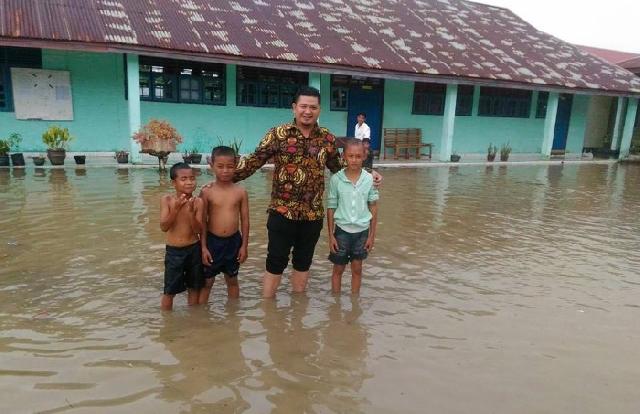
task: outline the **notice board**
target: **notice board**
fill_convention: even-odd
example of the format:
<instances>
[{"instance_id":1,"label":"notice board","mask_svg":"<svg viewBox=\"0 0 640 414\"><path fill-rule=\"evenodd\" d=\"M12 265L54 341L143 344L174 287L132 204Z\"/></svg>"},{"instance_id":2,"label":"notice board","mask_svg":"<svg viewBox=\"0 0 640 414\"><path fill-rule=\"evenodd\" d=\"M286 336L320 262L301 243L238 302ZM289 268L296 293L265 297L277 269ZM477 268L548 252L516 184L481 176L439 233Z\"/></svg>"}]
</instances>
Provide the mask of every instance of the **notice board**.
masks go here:
<instances>
[{"instance_id":1,"label":"notice board","mask_svg":"<svg viewBox=\"0 0 640 414\"><path fill-rule=\"evenodd\" d=\"M15 115L17 119L65 120L73 120L73 111L70 75L69 71L62 71L22 68L11 68L11 74Z\"/></svg>"}]
</instances>

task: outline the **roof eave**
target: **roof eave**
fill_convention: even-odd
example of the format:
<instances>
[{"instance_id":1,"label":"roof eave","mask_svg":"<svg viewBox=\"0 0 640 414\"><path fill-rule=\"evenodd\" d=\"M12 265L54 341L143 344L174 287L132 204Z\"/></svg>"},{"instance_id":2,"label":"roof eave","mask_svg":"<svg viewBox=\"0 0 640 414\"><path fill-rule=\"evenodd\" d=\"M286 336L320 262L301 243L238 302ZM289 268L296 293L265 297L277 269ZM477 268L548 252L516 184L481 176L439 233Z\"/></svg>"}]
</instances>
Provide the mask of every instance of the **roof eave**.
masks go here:
<instances>
[{"instance_id":1,"label":"roof eave","mask_svg":"<svg viewBox=\"0 0 640 414\"><path fill-rule=\"evenodd\" d=\"M545 85L514 81L444 75L434 75L342 66L334 64L325 64L290 61L278 61L230 55L196 53L171 49L166 49L128 44L34 39L24 38L17 39L13 38L0 37L0 45L49 49L98 52L103 53L134 53L158 57L188 59L197 61L232 64L280 69L303 71L312 71L320 73L363 76L408 81L429 82L445 84L455 83L460 84L497 87L503 87L550 92L629 97L640 97L640 92L583 88L570 88L557 85Z\"/></svg>"}]
</instances>

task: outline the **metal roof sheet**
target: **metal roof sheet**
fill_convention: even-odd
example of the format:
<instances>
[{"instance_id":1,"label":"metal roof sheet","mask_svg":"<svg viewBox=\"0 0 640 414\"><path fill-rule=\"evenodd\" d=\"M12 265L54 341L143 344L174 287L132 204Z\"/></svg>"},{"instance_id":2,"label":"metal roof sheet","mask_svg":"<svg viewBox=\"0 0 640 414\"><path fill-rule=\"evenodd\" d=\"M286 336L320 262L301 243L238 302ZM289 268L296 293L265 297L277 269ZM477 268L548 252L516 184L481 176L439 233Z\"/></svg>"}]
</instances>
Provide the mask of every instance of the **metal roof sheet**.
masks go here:
<instances>
[{"instance_id":1,"label":"metal roof sheet","mask_svg":"<svg viewBox=\"0 0 640 414\"><path fill-rule=\"evenodd\" d=\"M640 79L624 69L593 56L572 45L536 29L507 9L459 0L100 0L0 0L0 41L26 45L27 41L61 41L126 50L157 52L175 52L233 61L270 62L336 70L416 76L445 81L454 78L462 81L513 84L528 87L607 91L614 94L640 94Z\"/></svg>"}]
</instances>

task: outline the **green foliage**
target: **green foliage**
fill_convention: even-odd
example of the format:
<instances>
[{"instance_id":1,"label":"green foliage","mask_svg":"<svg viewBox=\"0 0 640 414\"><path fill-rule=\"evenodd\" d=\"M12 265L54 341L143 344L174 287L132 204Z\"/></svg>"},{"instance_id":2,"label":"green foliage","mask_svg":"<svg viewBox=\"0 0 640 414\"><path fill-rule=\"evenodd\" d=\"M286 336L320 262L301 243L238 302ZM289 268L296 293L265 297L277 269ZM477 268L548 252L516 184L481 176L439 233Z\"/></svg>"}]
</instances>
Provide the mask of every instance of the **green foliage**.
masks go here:
<instances>
[{"instance_id":1,"label":"green foliage","mask_svg":"<svg viewBox=\"0 0 640 414\"><path fill-rule=\"evenodd\" d=\"M506 144L501 145L500 152L501 156L507 156L511 153L512 149L508 142Z\"/></svg>"},{"instance_id":2,"label":"green foliage","mask_svg":"<svg viewBox=\"0 0 640 414\"><path fill-rule=\"evenodd\" d=\"M0 139L0 155L6 156L12 148L15 152L19 152L19 147L22 140L22 136L18 133L11 133L8 138L4 139Z\"/></svg>"},{"instance_id":3,"label":"green foliage","mask_svg":"<svg viewBox=\"0 0 640 414\"><path fill-rule=\"evenodd\" d=\"M56 125L51 125L42 135L42 140L45 145L50 149L67 149L69 143L73 138L69 132L68 128L62 128Z\"/></svg>"},{"instance_id":4,"label":"green foliage","mask_svg":"<svg viewBox=\"0 0 640 414\"><path fill-rule=\"evenodd\" d=\"M496 155L498 150L497 146L494 146L491 142L490 145L488 147L488 155L490 156L494 156Z\"/></svg>"}]
</instances>

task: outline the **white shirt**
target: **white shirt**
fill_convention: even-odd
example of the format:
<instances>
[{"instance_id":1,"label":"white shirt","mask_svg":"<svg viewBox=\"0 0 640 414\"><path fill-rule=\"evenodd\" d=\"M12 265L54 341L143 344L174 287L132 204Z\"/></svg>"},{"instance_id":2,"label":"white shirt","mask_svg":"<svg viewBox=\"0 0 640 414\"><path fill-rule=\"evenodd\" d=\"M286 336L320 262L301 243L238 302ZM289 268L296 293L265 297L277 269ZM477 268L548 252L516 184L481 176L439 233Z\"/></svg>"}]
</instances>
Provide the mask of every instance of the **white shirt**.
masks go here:
<instances>
[{"instance_id":1,"label":"white shirt","mask_svg":"<svg viewBox=\"0 0 640 414\"><path fill-rule=\"evenodd\" d=\"M355 129L355 135L354 133L355 138L359 139L361 140L365 138L370 139L370 128L367 124L363 122L364 123L360 126L359 124L356 124Z\"/></svg>"}]
</instances>

